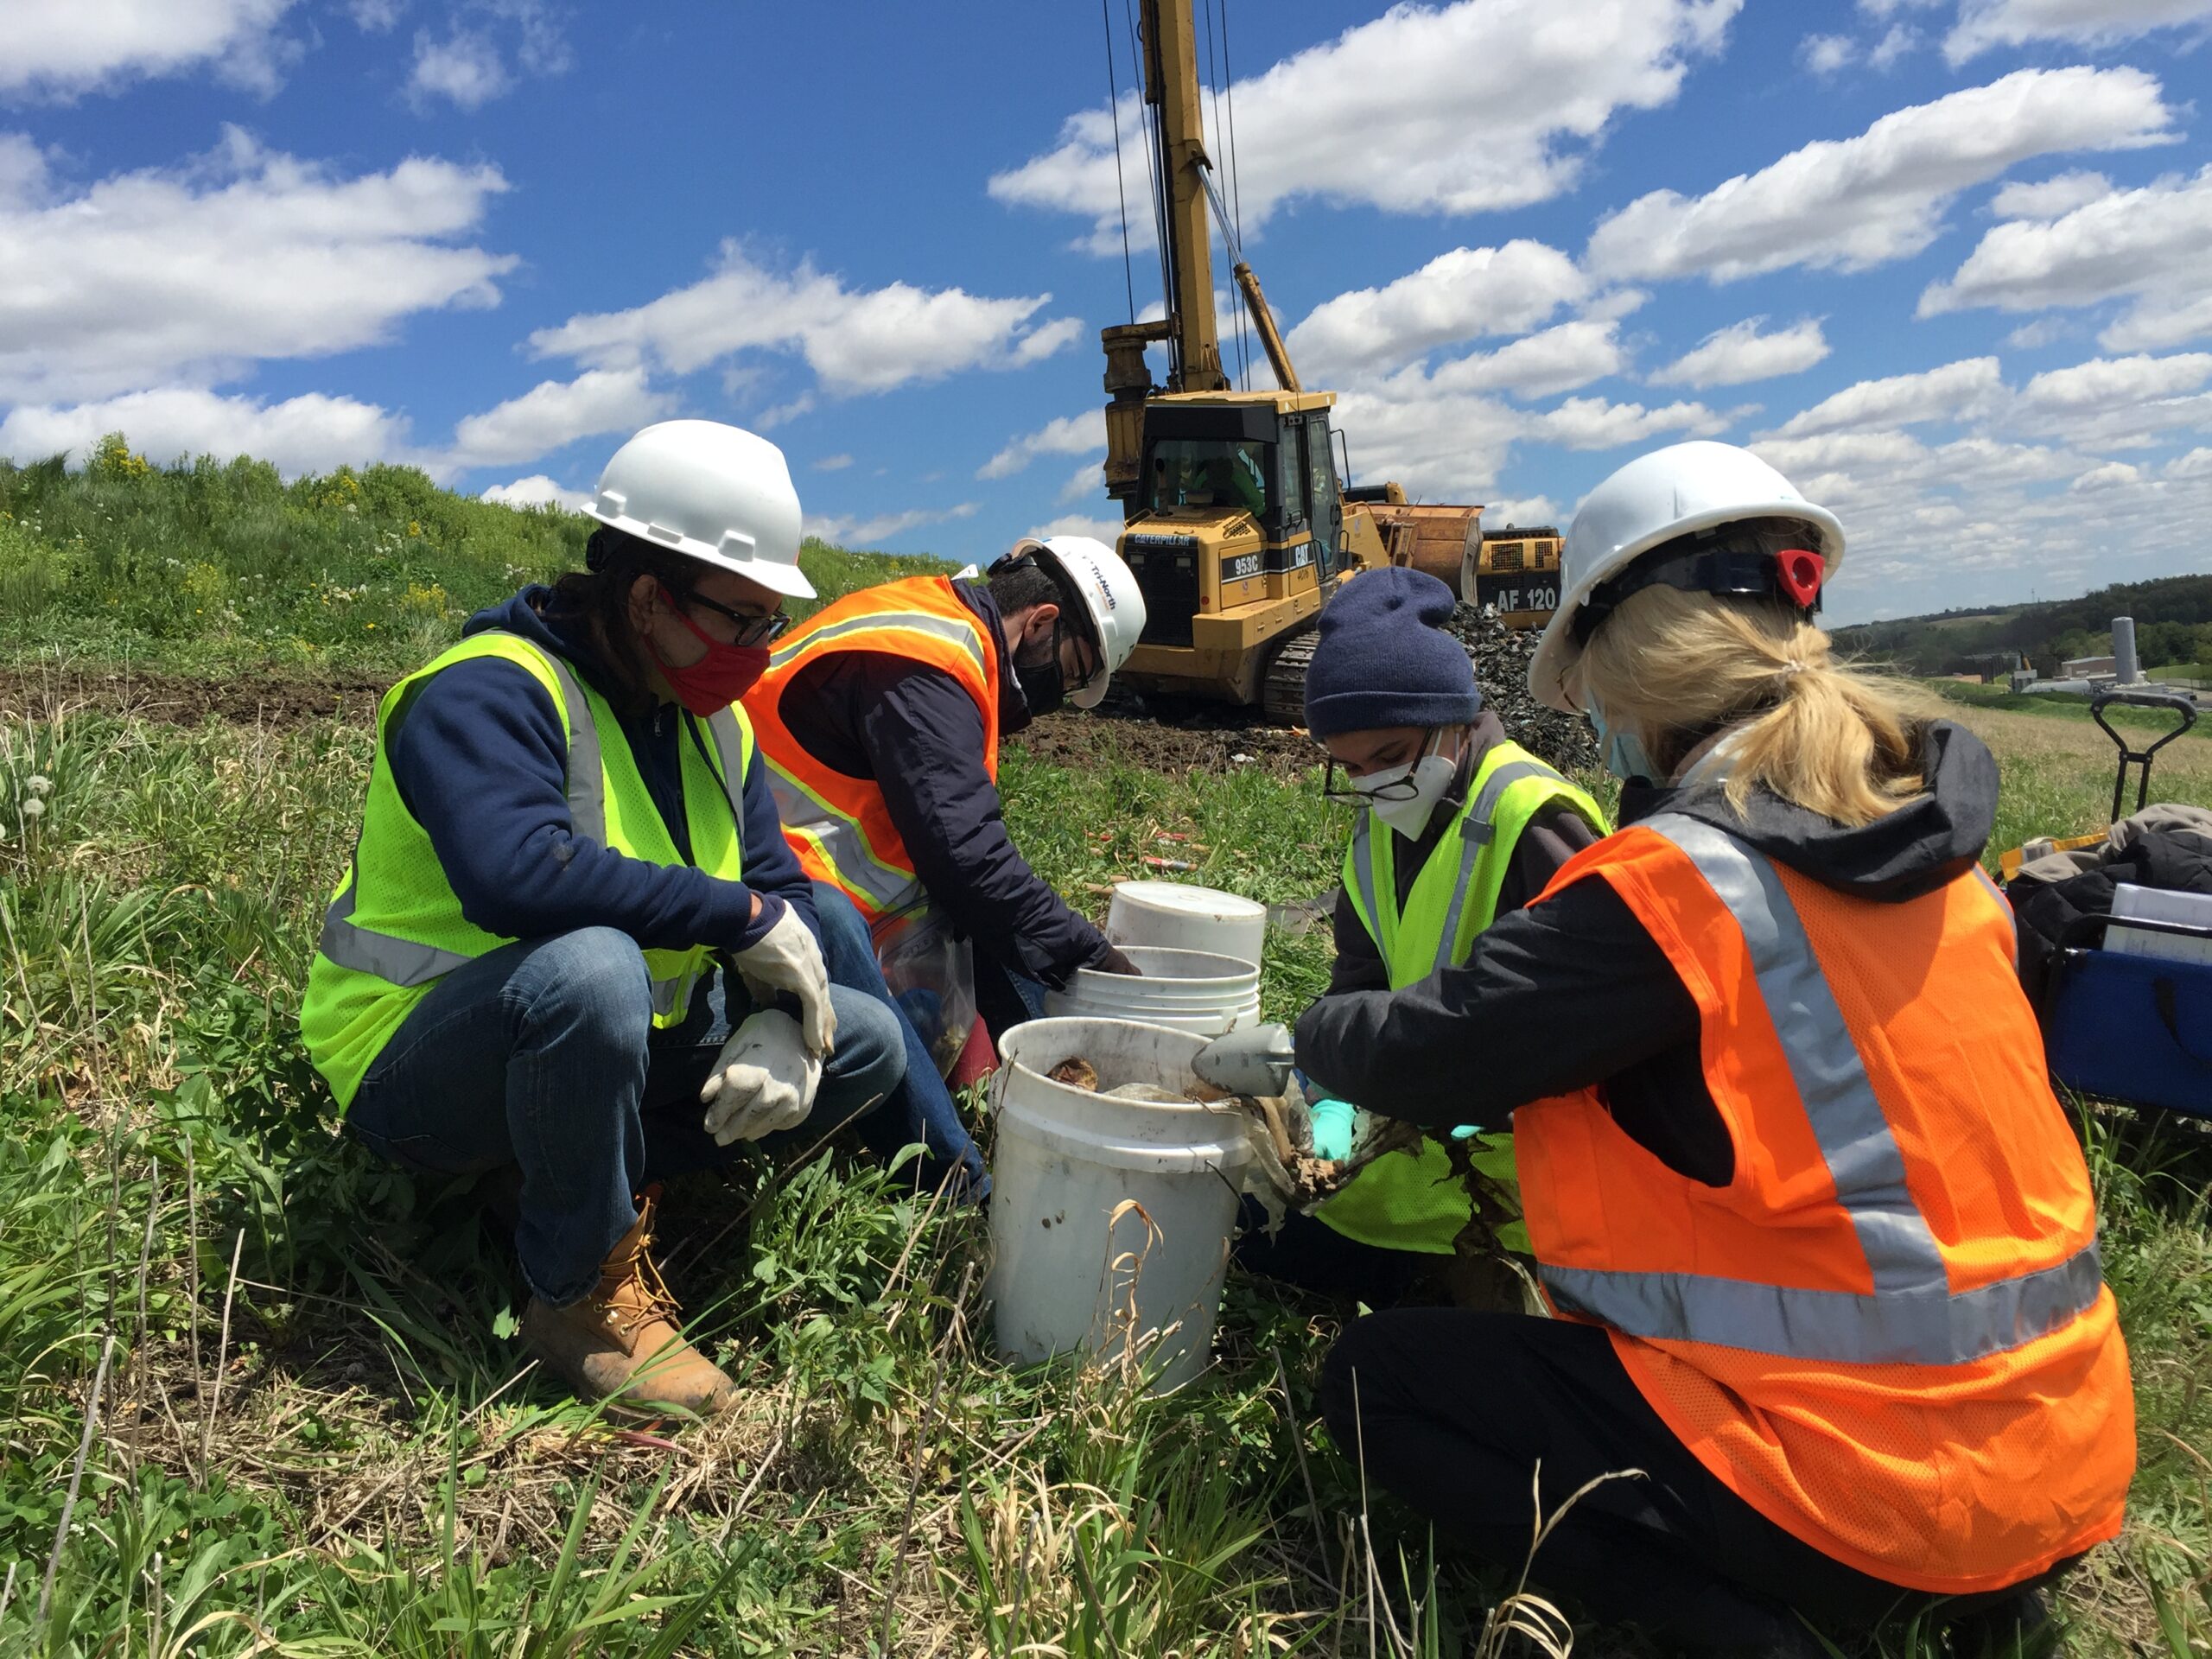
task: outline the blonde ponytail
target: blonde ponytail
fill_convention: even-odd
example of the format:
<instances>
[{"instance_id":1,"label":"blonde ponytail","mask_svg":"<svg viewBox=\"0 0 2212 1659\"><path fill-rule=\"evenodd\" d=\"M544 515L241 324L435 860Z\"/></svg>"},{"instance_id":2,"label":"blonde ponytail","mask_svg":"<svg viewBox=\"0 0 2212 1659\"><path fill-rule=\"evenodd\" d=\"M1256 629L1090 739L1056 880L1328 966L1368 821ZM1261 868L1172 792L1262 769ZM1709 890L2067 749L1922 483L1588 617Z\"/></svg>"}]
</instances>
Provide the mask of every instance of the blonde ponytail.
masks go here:
<instances>
[{"instance_id":1,"label":"blonde ponytail","mask_svg":"<svg viewBox=\"0 0 2212 1659\"><path fill-rule=\"evenodd\" d=\"M1657 586L1633 594L1592 635L1577 667L1586 695L1601 705L1611 725L1637 734L1656 764L1672 772L1705 738L1735 728L1725 789L1730 804L1740 812L1754 788L1764 787L1786 800L1846 825L1864 826L1923 791L1919 728L1937 705L1911 684L1835 661L1827 634L1781 601L1729 599Z\"/></svg>"}]
</instances>

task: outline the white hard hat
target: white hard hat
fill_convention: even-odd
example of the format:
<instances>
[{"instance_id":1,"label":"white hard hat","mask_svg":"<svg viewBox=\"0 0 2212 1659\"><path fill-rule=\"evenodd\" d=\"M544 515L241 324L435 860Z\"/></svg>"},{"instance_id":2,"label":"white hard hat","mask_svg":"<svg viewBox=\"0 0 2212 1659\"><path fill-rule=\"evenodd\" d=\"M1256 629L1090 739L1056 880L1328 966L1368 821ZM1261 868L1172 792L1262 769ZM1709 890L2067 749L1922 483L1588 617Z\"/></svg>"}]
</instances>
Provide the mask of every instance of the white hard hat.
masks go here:
<instances>
[{"instance_id":1,"label":"white hard hat","mask_svg":"<svg viewBox=\"0 0 2212 1659\"><path fill-rule=\"evenodd\" d=\"M1084 709L1096 707L1104 697L1113 672L1125 664L1136 645L1147 621L1146 602L1133 572L1114 550L1091 537L1064 535L1017 543L1009 557L1042 551L1051 556L1077 591L1090 619L1100 650L1101 669L1090 681L1068 690L1068 702Z\"/></svg>"},{"instance_id":2,"label":"white hard hat","mask_svg":"<svg viewBox=\"0 0 2212 1659\"><path fill-rule=\"evenodd\" d=\"M802 528L800 505L782 451L769 441L742 429L715 422L688 419L660 423L641 429L621 446L606 465L585 513L603 524L705 563L735 573L784 595L811 599L816 592L797 563Z\"/></svg>"},{"instance_id":3,"label":"white hard hat","mask_svg":"<svg viewBox=\"0 0 2212 1659\"><path fill-rule=\"evenodd\" d=\"M1845 537L1834 514L1806 500L1777 470L1746 449L1717 442L1693 441L1662 448L1630 461L1605 479L1582 502L1567 531L1560 556L1561 603L1549 621L1530 663L1529 689L1537 700L1557 709L1576 710L1566 690L1566 678L1581 652L1573 633L1574 618L1596 588L1649 550L1685 535L1734 521L1765 518L1797 519L1809 526L1829 577L1843 558Z\"/></svg>"}]
</instances>

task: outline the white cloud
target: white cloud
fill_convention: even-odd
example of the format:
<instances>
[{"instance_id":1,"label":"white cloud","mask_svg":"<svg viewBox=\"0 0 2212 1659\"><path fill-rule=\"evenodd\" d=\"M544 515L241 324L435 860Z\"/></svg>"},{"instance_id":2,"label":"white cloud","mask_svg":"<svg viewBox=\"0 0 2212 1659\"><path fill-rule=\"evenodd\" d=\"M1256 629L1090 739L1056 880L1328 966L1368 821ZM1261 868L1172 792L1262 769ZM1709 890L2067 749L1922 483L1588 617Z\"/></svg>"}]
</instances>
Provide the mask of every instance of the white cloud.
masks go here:
<instances>
[{"instance_id":1,"label":"white cloud","mask_svg":"<svg viewBox=\"0 0 2212 1659\"><path fill-rule=\"evenodd\" d=\"M1592 285L1566 254L1539 242L1517 238L1500 247L1453 249L1384 286L1349 291L1321 303L1292 330L1286 341L1294 361L1324 376L1399 367L1439 346L1486 336L1522 333L1586 295Z\"/></svg>"},{"instance_id":2,"label":"white cloud","mask_svg":"<svg viewBox=\"0 0 2212 1659\"><path fill-rule=\"evenodd\" d=\"M216 68L225 78L257 91L273 91L288 52L274 33L292 0L10 0L6 14L6 49L0 53L0 92L64 97L114 86L130 79L167 76L206 65Z\"/></svg>"},{"instance_id":3,"label":"white cloud","mask_svg":"<svg viewBox=\"0 0 2212 1659\"><path fill-rule=\"evenodd\" d=\"M288 475L387 460L410 460L404 419L378 406L345 397L307 394L271 404L247 397L223 396L199 388L168 387L68 406L27 405L16 407L0 423L0 453L22 462L67 451L79 460L106 433L121 430L133 448L157 464L208 453L226 461L242 454L269 461Z\"/></svg>"},{"instance_id":4,"label":"white cloud","mask_svg":"<svg viewBox=\"0 0 2212 1659\"><path fill-rule=\"evenodd\" d=\"M530 347L538 357L568 357L595 367L620 367L648 361L685 374L747 351L796 352L810 365L828 392L842 395L881 391L966 370L1022 366L1063 347L1081 327L1070 319L1032 327L1031 319L1050 302L1049 294L1001 299L978 297L957 288L929 291L905 283L858 291L805 264L786 276L753 262L734 242L726 242L711 276L627 311L580 315L530 335Z\"/></svg>"},{"instance_id":5,"label":"white cloud","mask_svg":"<svg viewBox=\"0 0 2212 1659\"><path fill-rule=\"evenodd\" d=\"M571 512L578 512L593 499L590 492L566 488L545 474L532 474L505 484L492 486L480 493L485 499L518 508L530 508L556 505Z\"/></svg>"},{"instance_id":6,"label":"white cloud","mask_svg":"<svg viewBox=\"0 0 2212 1659\"><path fill-rule=\"evenodd\" d=\"M1065 514L1032 527L1024 533L1025 538L1045 539L1063 535L1084 537L1098 541L1110 548L1116 547L1124 525L1122 520L1096 518L1080 514Z\"/></svg>"},{"instance_id":7,"label":"white cloud","mask_svg":"<svg viewBox=\"0 0 2212 1659\"><path fill-rule=\"evenodd\" d=\"M2212 428L2212 395L2201 390L2212 377L2212 353L2183 353L2163 358L2141 355L2120 359L2098 359L2035 376L2022 391L2010 415L2021 430L2062 438L2077 447L2139 448L2168 442L2175 432Z\"/></svg>"},{"instance_id":8,"label":"white cloud","mask_svg":"<svg viewBox=\"0 0 2212 1659\"><path fill-rule=\"evenodd\" d=\"M920 526L974 517L981 505L972 501L942 509L913 509L863 517L846 515L807 515L804 523L805 534L840 545L858 548L881 543Z\"/></svg>"},{"instance_id":9,"label":"white cloud","mask_svg":"<svg viewBox=\"0 0 2212 1659\"><path fill-rule=\"evenodd\" d=\"M1539 397L1579 388L1598 379L1623 372L1628 358L1618 339L1618 321L1584 318L1564 323L1512 341L1494 352L1472 354L1440 365L1427 380L1431 387L1456 391L1505 391L1525 398Z\"/></svg>"},{"instance_id":10,"label":"white cloud","mask_svg":"<svg viewBox=\"0 0 2212 1659\"><path fill-rule=\"evenodd\" d=\"M1569 398L1554 409L1538 411L1518 408L1494 397L1439 388L1415 369L1340 394L1338 423L1350 435L1353 465L1362 481L1398 480L1414 499L1481 501L1500 493L1498 484L1518 444L1541 442L1575 450L1603 449L1674 435L1703 435L1726 429L1728 419L1700 404L1680 403L1656 409L1594 397Z\"/></svg>"},{"instance_id":11,"label":"white cloud","mask_svg":"<svg viewBox=\"0 0 2212 1659\"><path fill-rule=\"evenodd\" d=\"M1096 462L1087 461L1077 467L1063 484L1055 499L1059 505L1067 505L1103 494L1104 480L1102 467Z\"/></svg>"},{"instance_id":12,"label":"white cloud","mask_svg":"<svg viewBox=\"0 0 2212 1659\"><path fill-rule=\"evenodd\" d=\"M2004 337L2003 344L2015 350L2038 350L2057 343L2073 332L2065 318L2045 315L2014 329Z\"/></svg>"},{"instance_id":13,"label":"white cloud","mask_svg":"<svg viewBox=\"0 0 2212 1659\"><path fill-rule=\"evenodd\" d=\"M2018 312L2091 305L2126 297L2133 302L2099 338L2107 351L2131 351L2172 346L2212 332L2212 296L2207 293L2202 274L2212 259L2212 166L2190 177L2167 177L2139 188L2113 191L2050 220L2013 220L1991 228L1951 278L1929 285L1917 303L1920 317L1984 306Z\"/></svg>"},{"instance_id":14,"label":"white cloud","mask_svg":"<svg viewBox=\"0 0 2212 1659\"><path fill-rule=\"evenodd\" d=\"M2112 45L2158 29L2212 22L2212 0L1961 0L1957 22L1944 41L1945 57L1954 67L1992 48L2045 41L2061 41L2081 46Z\"/></svg>"},{"instance_id":15,"label":"white cloud","mask_svg":"<svg viewBox=\"0 0 2212 1659\"><path fill-rule=\"evenodd\" d=\"M2163 470L2167 478L2177 480L2212 479L2212 448L2198 447L2167 462Z\"/></svg>"},{"instance_id":16,"label":"white cloud","mask_svg":"<svg viewBox=\"0 0 2212 1659\"><path fill-rule=\"evenodd\" d=\"M405 0L349 0L344 9L358 28L365 33L383 33L393 29L404 8Z\"/></svg>"},{"instance_id":17,"label":"white cloud","mask_svg":"<svg viewBox=\"0 0 2212 1659\"><path fill-rule=\"evenodd\" d=\"M469 111L514 89L520 74L543 76L564 73L573 63L558 18L543 0L466 0L454 8L445 38L435 39L428 29L417 30L407 92L419 110L440 98ZM374 13L387 28L397 14L394 5Z\"/></svg>"},{"instance_id":18,"label":"white cloud","mask_svg":"<svg viewBox=\"0 0 2212 1659\"><path fill-rule=\"evenodd\" d=\"M1741 0L1612 0L1564 16L1553 0L1465 0L1436 7L1406 3L1236 84L1234 93L1242 210L1247 234L1255 232L1281 205L1302 196L1402 213L1470 213L1547 200L1573 187L1607 124L1623 111L1659 108L1675 99L1691 60L1716 49ZM990 179L989 194L1001 202L1077 213L1093 220L1092 249L1118 254L1122 245L1113 124L1103 105L1070 118L1056 147ZM1124 173L1132 150L1141 178L1141 105L1126 93L1120 112ZM1149 215L1132 214L1131 235L1150 238Z\"/></svg>"},{"instance_id":19,"label":"white cloud","mask_svg":"<svg viewBox=\"0 0 2212 1659\"><path fill-rule=\"evenodd\" d=\"M2106 175L2076 168L2037 182L2012 182L2000 188L1990 200L1992 215L1999 219L2051 219L2111 194L2114 187Z\"/></svg>"},{"instance_id":20,"label":"white cloud","mask_svg":"<svg viewBox=\"0 0 2212 1659\"><path fill-rule=\"evenodd\" d=\"M2035 156L2077 150L2129 149L2166 140L2175 118L2153 77L2132 68L2019 71L1999 81L1887 113L1856 137L1809 143L1756 173L1735 176L1699 198L1664 188L1642 196L1602 220L1592 235L1585 263L1597 275L1632 281L1705 275L1723 282L1798 264L1859 271L1920 252L1940 233L1944 210L1959 193Z\"/></svg>"},{"instance_id":21,"label":"white cloud","mask_svg":"<svg viewBox=\"0 0 2212 1659\"><path fill-rule=\"evenodd\" d=\"M1696 389L1739 385L1802 372L1831 354L1818 319L1808 319L1768 334L1758 332L1766 318L1754 315L1707 335L1699 346L1649 377L1656 385L1685 385Z\"/></svg>"},{"instance_id":22,"label":"white cloud","mask_svg":"<svg viewBox=\"0 0 2212 1659\"><path fill-rule=\"evenodd\" d=\"M442 41L434 41L427 29L416 32L414 55L407 91L419 105L441 98L470 111L510 91L514 84L496 43L481 31L459 29Z\"/></svg>"},{"instance_id":23,"label":"white cloud","mask_svg":"<svg viewBox=\"0 0 2212 1659\"><path fill-rule=\"evenodd\" d=\"M1077 416L1055 417L1041 429L1013 440L977 470L976 477L986 480L1003 479L1022 471L1039 455L1087 454L1104 450L1106 444L1103 410L1091 410Z\"/></svg>"},{"instance_id":24,"label":"white cloud","mask_svg":"<svg viewBox=\"0 0 2212 1659\"><path fill-rule=\"evenodd\" d=\"M1522 498L1506 498L1484 505L1484 531L1493 532L1510 528L1531 528L1543 524L1558 528L1560 508L1549 496L1538 495Z\"/></svg>"},{"instance_id":25,"label":"white cloud","mask_svg":"<svg viewBox=\"0 0 2212 1659\"><path fill-rule=\"evenodd\" d=\"M491 306L513 260L461 240L479 226L489 199L507 188L497 168L414 156L385 171L342 179L321 165L267 149L233 127L214 153L181 168L122 174L73 193L57 188L45 159L26 139L0 143L0 397L28 400L94 397L157 382L220 378L254 359L316 357L384 341L410 314L454 306Z\"/></svg>"},{"instance_id":26,"label":"white cloud","mask_svg":"<svg viewBox=\"0 0 2212 1659\"><path fill-rule=\"evenodd\" d=\"M1998 360L1993 356L1959 361L1928 371L1859 382L1791 416L1777 431L1783 437L1809 436L1824 433L1973 418L1997 405L2005 394Z\"/></svg>"},{"instance_id":27,"label":"white cloud","mask_svg":"<svg viewBox=\"0 0 2212 1659\"><path fill-rule=\"evenodd\" d=\"M1408 372L1373 390L1348 389L1340 393L1335 423L1349 435L1351 463L1360 482L1400 481L1414 500L1481 501L1495 493L1529 414L1493 396L1432 391L1415 372Z\"/></svg>"},{"instance_id":28,"label":"white cloud","mask_svg":"<svg viewBox=\"0 0 2212 1659\"><path fill-rule=\"evenodd\" d=\"M839 453L820 458L810 463L814 470L824 472L835 472L850 467L854 464L855 457L849 453Z\"/></svg>"},{"instance_id":29,"label":"white cloud","mask_svg":"<svg viewBox=\"0 0 2212 1659\"><path fill-rule=\"evenodd\" d=\"M2118 359L2099 359L2034 376L2021 392L2020 405L2024 411L2074 416L2117 409L2197 389L2212 377L2212 354L2196 353L2161 358L2140 355Z\"/></svg>"},{"instance_id":30,"label":"white cloud","mask_svg":"<svg viewBox=\"0 0 2212 1659\"><path fill-rule=\"evenodd\" d=\"M2093 467L2075 478L2069 487L2074 492L2103 491L2138 485L2144 481L2144 474L2139 467L2120 461L2107 461Z\"/></svg>"},{"instance_id":31,"label":"white cloud","mask_svg":"<svg viewBox=\"0 0 2212 1659\"><path fill-rule=\"evenodd\" d=\"M1805 38L1800 44L1799 53L1807 67L1817 75L1828 76L1848 66L1857 55L1856 43L1848 36L1839 35L1815 35Z\"/></svg>"},{"instance_id":32,"label":"white cloud","mask_svg":"<svg viewBox=\"0 0 2212 1659\"><path fill-rule=\"evenodd\" d=\"M1900 22L1891 26L1870 50L1867 60L1875 69L1885 71L1921 43L1917 31Z\"/></svg>"},{"instance_id":33,"label":"white cloud","mask_svg":"<svg viewBox=\"0 0 2212 1659\"><path fill-rule=\"evenodd\" d=\"M627 432L667 415L675 404L671 395L650 389L643 368L588 371L570 382L544 381L525 393L457 423L450 460L462 467L509 464L533 460L585 436L610 432Z\"/></svg>"},{"instance_id":34,"label":"white cloud","mask_svg":"<svg viewBox=\"0 0 2212 1659\"><path fill-rule=\"evenodd\" d=\"M1525 434L1579 451L1616 448L1664 435L1710 435L1726 429L1730 421L1700 403L1679 403L1649 410L1638 404L1615 404L1599 397L1575 397L1531 418L1523 427Z\"/></svg>"}]
</instances>

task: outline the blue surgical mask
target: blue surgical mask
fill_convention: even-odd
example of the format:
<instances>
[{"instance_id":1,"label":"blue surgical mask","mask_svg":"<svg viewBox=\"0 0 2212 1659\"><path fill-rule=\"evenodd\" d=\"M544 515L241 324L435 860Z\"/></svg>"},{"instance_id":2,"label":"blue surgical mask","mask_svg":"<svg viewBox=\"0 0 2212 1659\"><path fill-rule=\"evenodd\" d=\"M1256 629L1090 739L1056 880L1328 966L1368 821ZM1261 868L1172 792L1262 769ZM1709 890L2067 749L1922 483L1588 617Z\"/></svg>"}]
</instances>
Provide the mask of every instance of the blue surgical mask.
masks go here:
<instances>
[{"instance_id":1,"label":"blue surgical mask","mask_svg":"<svg viewBox=\"0 0 2212 1659\"><path fill-rule=\"evenodd\" d=\"M1624 782L1640 779L1651 783L1662 781L1639 736L1629 731L1611 729L1595 697L1588 697L1586 712L1601 748L1607 769Z\"/></svg>"}]
</instances>

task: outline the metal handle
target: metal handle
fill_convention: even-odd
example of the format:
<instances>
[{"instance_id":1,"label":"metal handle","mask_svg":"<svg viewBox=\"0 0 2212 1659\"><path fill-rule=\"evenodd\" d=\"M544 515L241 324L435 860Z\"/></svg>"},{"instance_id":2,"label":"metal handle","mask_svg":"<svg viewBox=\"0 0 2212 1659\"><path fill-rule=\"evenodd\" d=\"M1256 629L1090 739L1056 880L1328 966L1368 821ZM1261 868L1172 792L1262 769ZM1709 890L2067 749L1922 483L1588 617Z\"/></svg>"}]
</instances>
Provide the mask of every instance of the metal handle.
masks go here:
<instances>
[{"instance_id":1,"label":"metal handle","mask_svg":"<svg viewBox=\"0 0 2212 1659\"><path fill-rule=\"evenodd\" d=\"M2141 811L2146 804L2153 756L2165 745L2189 731L2196 722L2198 712L2194 698L2185 694L2145 690L2115 688L2097 694L2089 702L2093 718L2119 748L2120 757L2111 815L2115 823L2120 821L2128 766L2133 762L2140 765L2136 811ZM2159 709L2182 715L2179 724L2140 751L2131 748L2128 740L2105 718L2105 709L2114 702Z\"/></svg>"}]
</instances>

